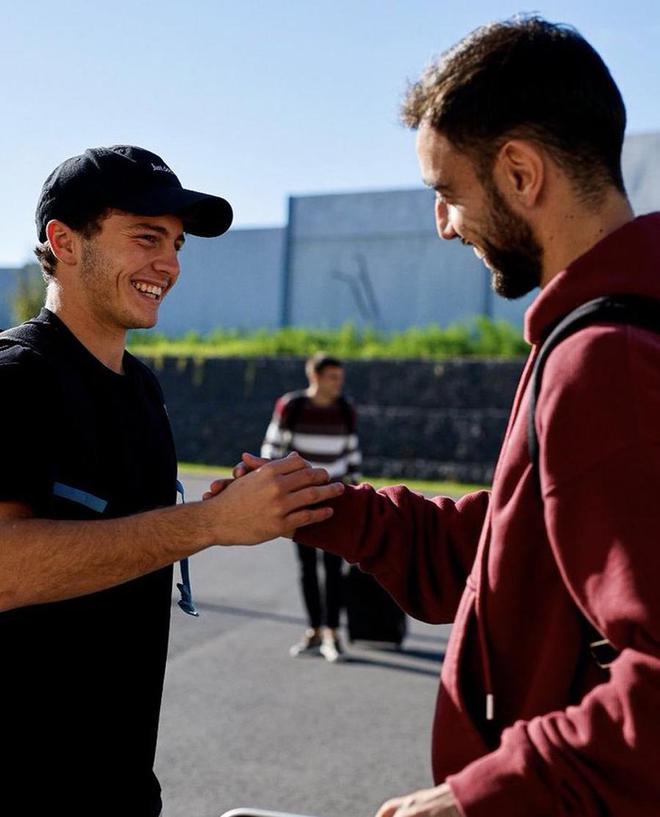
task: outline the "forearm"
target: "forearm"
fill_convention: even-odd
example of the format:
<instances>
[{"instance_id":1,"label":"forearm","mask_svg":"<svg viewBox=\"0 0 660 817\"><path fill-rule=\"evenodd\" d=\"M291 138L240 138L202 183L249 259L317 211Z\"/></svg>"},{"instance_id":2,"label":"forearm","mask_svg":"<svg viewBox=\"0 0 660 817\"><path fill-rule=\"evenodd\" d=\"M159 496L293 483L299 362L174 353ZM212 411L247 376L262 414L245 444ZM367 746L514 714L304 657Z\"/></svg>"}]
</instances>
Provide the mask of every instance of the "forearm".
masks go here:
<instances>
[{"instance_id":1,"label":"forearm","mask_svg":"<svg viewBox=\"0 0 660 817\"><path fill-rule=\"evenodd\" d=\"M334 515L329 521L296 532L296 541L334 552L373 574L404 610L414 617L434 623L444 623L452 621L474 559L488 503L488 495L485 491L468 495L457 502L445 497L429 499L402 486L375 491L371 486L363 485L356 488L348 488L343 496L333 503Z\"/></svg>"},{"instance_id":2,"label":"forearm","mask_svg":"<svg viewBox=\"0 0 660 817\"><path fill-rule=\"evenodd\" d=\"M212 527L201 503L192 503L117 519L92 521L65 521L30 518L19 518L4 520L0 529L0 574L3 578L0 589L0 610L60 600L101 590L148 573L188 556L212 544Z\"/></svg>"},{"instance_id":3,"label":"forearm","mask_svg":"<svg viewBox=\"0 0 660 817\"><path fill-rule=\"evenodd\" d=\"M27 506L16 503L0 503L0 610L63 599L100 590L150 572L194 553L212 544L249 545L292 534L299 527L328 519L332 512L329 508L318 505L339 495L344 489L342 485L327 484L327 473L321 469L309 468L299 456L294 455L270 464L239 480L225 481L222 491L204 501L157 510L118 519L93 521L37 520Z\"/></svg>"}]
</instances>

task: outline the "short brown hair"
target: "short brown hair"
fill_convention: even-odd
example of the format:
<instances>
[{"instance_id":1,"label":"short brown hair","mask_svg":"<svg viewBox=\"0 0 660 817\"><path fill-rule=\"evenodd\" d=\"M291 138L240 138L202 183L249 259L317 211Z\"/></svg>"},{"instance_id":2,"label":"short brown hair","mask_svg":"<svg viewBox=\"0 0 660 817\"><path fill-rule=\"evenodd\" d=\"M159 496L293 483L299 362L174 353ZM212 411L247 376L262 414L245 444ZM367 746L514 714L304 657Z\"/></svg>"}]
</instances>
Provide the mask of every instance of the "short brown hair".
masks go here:
<instances>
[{"instance_id":1,"label":"short brown hair","mask_svg":"<svg viewBox=\"0 0 660 817\"><path fill-rule=\"evenodd\" d=\"M343 362L339 359L326 352L320 351L313 355L306 361L305 370L308 377L313 373L320 374L326 367L336 367L343 368Z\"/></svg>"},{"instance_id":2,"label":"short brown hair","mask_svg":"<svg viewBox=\"0 0 660 817\"><path fill-rule=\"evenodd\" d=\"M82 234L84 238L88 239L100 232L103 220L109 215L111 211L104 207L101 211L90 214L86 214L84 220L78 221L67 224L70 228ZM37 243L34 249L34 252L41 267L43 277L46 283L56 277L57 263L57 258L54 254L47 239L46 241Z\"/></svg>"},{"instance_id":3,"label":"short brown hair","mask_svg":"<svg viewBox=\"0 0 660 817\"><path fill-rule=\"evenodd\" d=\"M402 122L414 129L427 122L472 157L481 175L489 173L498 150L508 138L531 138L545 149L562 168L586 199L600 198L604 186L609 184L625 193L620 161L626 120L625 107L619 91L604 62L588 42L573 27L548 22L537 16L520 16L479 28L442 55L439 61L429 67L418 81L410 86L402 106Z\"/></svg>"}]
</instances>

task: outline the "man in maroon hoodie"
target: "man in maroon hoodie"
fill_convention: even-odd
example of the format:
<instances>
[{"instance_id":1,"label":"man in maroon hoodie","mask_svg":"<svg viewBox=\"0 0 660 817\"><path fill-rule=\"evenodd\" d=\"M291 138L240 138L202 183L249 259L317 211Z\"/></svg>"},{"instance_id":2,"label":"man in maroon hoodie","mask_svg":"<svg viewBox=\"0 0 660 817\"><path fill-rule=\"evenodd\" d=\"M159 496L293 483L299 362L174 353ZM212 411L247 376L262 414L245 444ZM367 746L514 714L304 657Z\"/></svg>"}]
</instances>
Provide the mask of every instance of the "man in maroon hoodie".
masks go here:
<instances>
[{"instance_id":1,"label":"man in maroon hoodie","mask_svg":"<svg viewBox=\"0 0 660 817\"><path fill-rule=\"evenodd\" d=\"M376 491L366 485L348 489L336 502L331 520L296 533L297 540L336 552L376 576L408 613L427 622L455 622L440 681L433 737L433 768L436 787L384 803L377 817L548 817L556 815L647 817L660 815L660 520L660 334L632 326L599 322L568 337L552 353L545 369L536 416L540 453L538 470L532 464L527 445L528 383L539 346L553 325L576 306L600 296L634 294L660 299L660 214L633 218L619 169L626 114L618 89L601 59L575 30L528 16L479 29L454 47L410 89L402 111L405 123L417 131L417 148L424 182L435 190L438 235L470 244L491 270L494 290L508 298L542 287L526 316L525 332L532 348L515 400L491 492L472 493L455 502L445 498L426 499L400 486ZM588 622L619 651L608 670L597 663L588 646L593 638ZM263 462L246 456L246 467L256 468Z\"/></svg>"}]
</instances>

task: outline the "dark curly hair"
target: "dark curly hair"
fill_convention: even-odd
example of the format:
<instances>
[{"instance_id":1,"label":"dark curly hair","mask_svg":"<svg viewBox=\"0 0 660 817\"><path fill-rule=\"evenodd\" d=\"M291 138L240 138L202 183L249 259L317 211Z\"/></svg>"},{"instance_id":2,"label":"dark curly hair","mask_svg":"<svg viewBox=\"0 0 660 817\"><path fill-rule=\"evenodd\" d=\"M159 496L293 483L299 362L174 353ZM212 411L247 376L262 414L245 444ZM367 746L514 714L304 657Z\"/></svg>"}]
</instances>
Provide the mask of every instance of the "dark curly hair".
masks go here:
<instances>
[{"instance_id":1,"label":"dark curly hair","mask_svg":"<svg viewBox=\"0 0 660 817\"><path fill-rule=\"evenodd\" d=\"M521 16L479 28L443 54L438 62L430 66L416 83L410 85L402 106L402 121L414 130L424 122L439 130L453 145L469 154L483 177L489 174L493 160L502 144L509 138L532 139L546 150L564 171L585 200L599 200L608 184L625 193L620 160L626 121L625 107L620 93L605 63L589 43L572 26L553 24L535 15Z\"/></svg>"}]
</instances>

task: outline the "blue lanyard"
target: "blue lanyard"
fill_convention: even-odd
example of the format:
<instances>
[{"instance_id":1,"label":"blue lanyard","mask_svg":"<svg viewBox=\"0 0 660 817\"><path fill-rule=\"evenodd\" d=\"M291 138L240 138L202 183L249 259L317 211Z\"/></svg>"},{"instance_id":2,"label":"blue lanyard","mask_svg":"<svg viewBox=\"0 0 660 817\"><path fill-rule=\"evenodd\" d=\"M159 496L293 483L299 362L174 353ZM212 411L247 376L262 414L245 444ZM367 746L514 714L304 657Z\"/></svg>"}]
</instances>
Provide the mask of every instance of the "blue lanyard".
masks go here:
<instances>
[{"instance_id":1,"label":"blue lanyard","mask_svg":"<svg viewBox=\"0 0 660 817\"><path fill-rule=\"evenodd\" d=\"M180 561L181 583L176 583L181 595L178 605L185 613L198 618L199 613L196 609L192 597L189 567L189 559L185 558ZM185 494L183 485L178 479L176 482L177 493L181 495L181 502L185 504Z\"/></svg>"}]
</instances>

